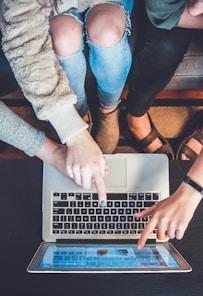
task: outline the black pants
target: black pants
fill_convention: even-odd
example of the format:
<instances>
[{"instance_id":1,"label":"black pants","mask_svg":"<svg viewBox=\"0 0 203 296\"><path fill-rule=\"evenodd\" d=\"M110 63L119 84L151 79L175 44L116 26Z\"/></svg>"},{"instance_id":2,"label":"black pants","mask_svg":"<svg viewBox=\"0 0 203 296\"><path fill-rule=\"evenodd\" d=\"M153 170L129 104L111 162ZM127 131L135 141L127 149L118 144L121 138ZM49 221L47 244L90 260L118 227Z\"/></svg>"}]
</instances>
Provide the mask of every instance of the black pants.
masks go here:
<instances>
[{"instance_id":1,"label":"black pants","mask_svg":"<svg viewBox=\"0 0 203 296\"><path fill-rule=\"evenodd\" d=\"M129 87L129 93L127 103L128 112L134 116L141 116L145 114L153 103L153 101L156 96L170 81L177 67L182 60L184 55L188 48L190 43L192 31L191 29L176 28L169 30L160 29L153 26L149 20L145 12L144 1L142 0L135 0L135 12L133 15L135 19L132 19L132 34L136 35L134 47L135 47L133 58L133 62L128 79Z\"/></svg>"}]
</instances>

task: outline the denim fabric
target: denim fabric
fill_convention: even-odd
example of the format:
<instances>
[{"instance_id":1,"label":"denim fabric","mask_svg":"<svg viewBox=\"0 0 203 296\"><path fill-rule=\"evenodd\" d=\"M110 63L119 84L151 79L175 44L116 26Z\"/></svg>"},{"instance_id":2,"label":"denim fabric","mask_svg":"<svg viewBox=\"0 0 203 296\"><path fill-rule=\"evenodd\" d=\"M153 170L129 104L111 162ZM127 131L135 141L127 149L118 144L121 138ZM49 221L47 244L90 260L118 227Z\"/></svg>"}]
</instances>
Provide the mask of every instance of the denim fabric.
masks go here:
<instances>
[{"instance_id":1,"label":"denim fabric","mask_svg":"<svg viewBox=\"0 0 203 296\"><path fill-rule=\"evenodd\" d=\"M85 84L86 68L87 68L86 64L86 60L84 55L83 52L83 46L81 46L81 49L75 54L67 58L62 58L57 56L59 61L67 76L69 81L70 88L74 91L77 96L77 101L75 105L76 109L80 115L82 117L88 113L87 97L86 95L84 86Z\"/></svg>"},{"instance_id":2,"label":"denim fabric","mask_svg":"<svg viewBox=\"0 0 203 296\"><path fill-rule=\"evenodd\" d=\"M122 90L126 81L132 61L132 54L128 42L128 36L130 33L130 21L129 14L131 13L134 1L130 0L123 1L108 1L120 6L125 10L126 16L126 31L122 39L114 46L110 48L106 48L97 46L92 43L87 36L87 42L89 46L89 63L92 71L96 79L98 88L98 96L100 101L100 105L108 109L111 109L119 103ZM86 63L83 50L84 44L84 40L82 40L80 50L75 55L65 58L58 57L59 62L65 71L69 81L70 86L76 94L78 98L76 108L79 113L82 117L88 112L87 97L85 91L84 84L86 73ZM85 15L78 13L76 9L73 8L62 14L74 16L83 26L83 37L87 34L85 26L85 22L89 9Z\"/></svg>"},{"instance_id":3,"label":"denim fabric","mask_svg":"<svg viewBox=\"0 0 203 296\"><path fill-rule=\"evenodd\" d=\"M111 109L115 106L119 104L120 100L121 93L125 84L126 79L129 72L132 61L132 56L130 48L128 43L127 36L126 32L120 42L111 48L102 48L95 45L89 41L88 43L90 47L89 60L91 68L93 73L96 78L98 87L98 96L100 100L100 105L107 109Z\"/></svg>"}]
</instances>

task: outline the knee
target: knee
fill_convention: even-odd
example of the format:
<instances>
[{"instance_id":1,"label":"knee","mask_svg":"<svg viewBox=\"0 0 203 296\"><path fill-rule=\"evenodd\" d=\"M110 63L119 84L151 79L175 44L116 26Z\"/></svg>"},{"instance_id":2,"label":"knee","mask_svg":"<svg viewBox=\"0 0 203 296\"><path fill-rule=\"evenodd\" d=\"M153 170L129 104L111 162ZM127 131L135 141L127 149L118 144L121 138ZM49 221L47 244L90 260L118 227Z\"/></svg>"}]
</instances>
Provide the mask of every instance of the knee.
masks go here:
<instances>
[{"instance_id":1,"label":"knee","mask_svg":"<svg viewBox=\"0 0 203 296\"><path fill-rule=\"evenodd\" d=\"M187 50L189 46L190 40L189 38L182 38L179 33L177 36L180 38L176 39L168 38L160 40L159 41L156 45L157 56L159 57L159 61L162 65L166 65L166 67L177 67L178 64L182 61Z\"/></svg>"},{"instance_id":2,"label":"knee","mask_svg":"<svg viewBox=\"0 0 203 296\"><path fill-rule=\"evenodd\" d=\"M53 45L54 50L56 54L60 56L65 57L75 54L80 48L81 47L82 33L82 27L80 23L75 19L73 17L67 16L63 15L65 16L57 16L50 19L50 31L52 39Z\"/></svg>"},{"instance_id":3,"label":"knee","mask_svg":"<svg viewBox=\"0 0 203 296\"><path fill-rule=\"evenodd\" d=\"M107 4L101 4L103 5L98 5L89 12L87 19L87 28L89 37L91 41L95 44L99 46L106 47L111 47L118 43L122 37L125 31L126 23L126 17L124 11L119 7L115 5Z\"/></svg>"}]
</instances>

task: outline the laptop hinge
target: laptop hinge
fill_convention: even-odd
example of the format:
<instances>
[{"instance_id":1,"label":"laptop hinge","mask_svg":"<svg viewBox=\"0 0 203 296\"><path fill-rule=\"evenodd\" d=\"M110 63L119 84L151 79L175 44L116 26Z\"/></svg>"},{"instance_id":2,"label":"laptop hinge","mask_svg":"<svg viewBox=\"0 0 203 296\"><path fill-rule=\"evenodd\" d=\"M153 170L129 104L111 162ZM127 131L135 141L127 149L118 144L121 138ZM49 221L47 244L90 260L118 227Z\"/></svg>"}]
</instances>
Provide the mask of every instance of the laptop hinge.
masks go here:
<instances>
[{"instance_id":1,"label":"laptop hinge","mask_svg":"<svg viewBox=\"0 0 203 296\"><path fill-rule=\"evenodd\" d=\"M137 244L138 240L136 239L100 239L57 239L56 242L60 244L75 244L73 243L80 244ZM148 244L153 243L153 244L157 241L154 239L149 239L147 242Z\"/></svg>"}]
</instances>

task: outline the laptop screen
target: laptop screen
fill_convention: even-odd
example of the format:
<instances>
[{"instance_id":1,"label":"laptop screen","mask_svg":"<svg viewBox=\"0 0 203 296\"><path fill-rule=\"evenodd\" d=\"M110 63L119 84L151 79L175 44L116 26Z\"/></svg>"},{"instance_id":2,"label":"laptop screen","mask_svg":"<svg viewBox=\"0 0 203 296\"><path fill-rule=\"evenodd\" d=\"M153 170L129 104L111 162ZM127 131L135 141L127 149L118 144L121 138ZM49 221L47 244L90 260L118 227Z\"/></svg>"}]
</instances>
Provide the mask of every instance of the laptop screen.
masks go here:
<instances>
[{"instance_id":1,"label":"laptop screen","mask_svg":"<svg viewBox=\"0 0 203 296\"><path fill-rule=\"evenodd\" d=\"M179 266L175 259L171 255L166 248L162 245L148 245L143 248L143 250L138 251L135 246L117 245L112 246L106 245L98 246L100 245L85 246L71 245L73 246L62 245L49 246L39 265L40 268L55 268L86 269L103 268L108 269L113 267L114 268L124 269L129 268L154 268L177 267Z\"/></svg>"},{"instance_id":2,"label":"laptop screen","mask_svg":"<svg viewBox=\"0 0 203 296\"><path fill-rule=\"evenodd\" d=\"M138 250L135 244L59 244L51 243L53 244L43 243L41 247L42 251L37 253L38 255L34 258L34 262L30 262L32 266L28 267L28 271L43 272L143 272L166 271L176 271L185 270L189 271L190 267L185 263L183 259L169 243L163 243L147 244L142 250Z\"/></svg>"}]
</instances>

